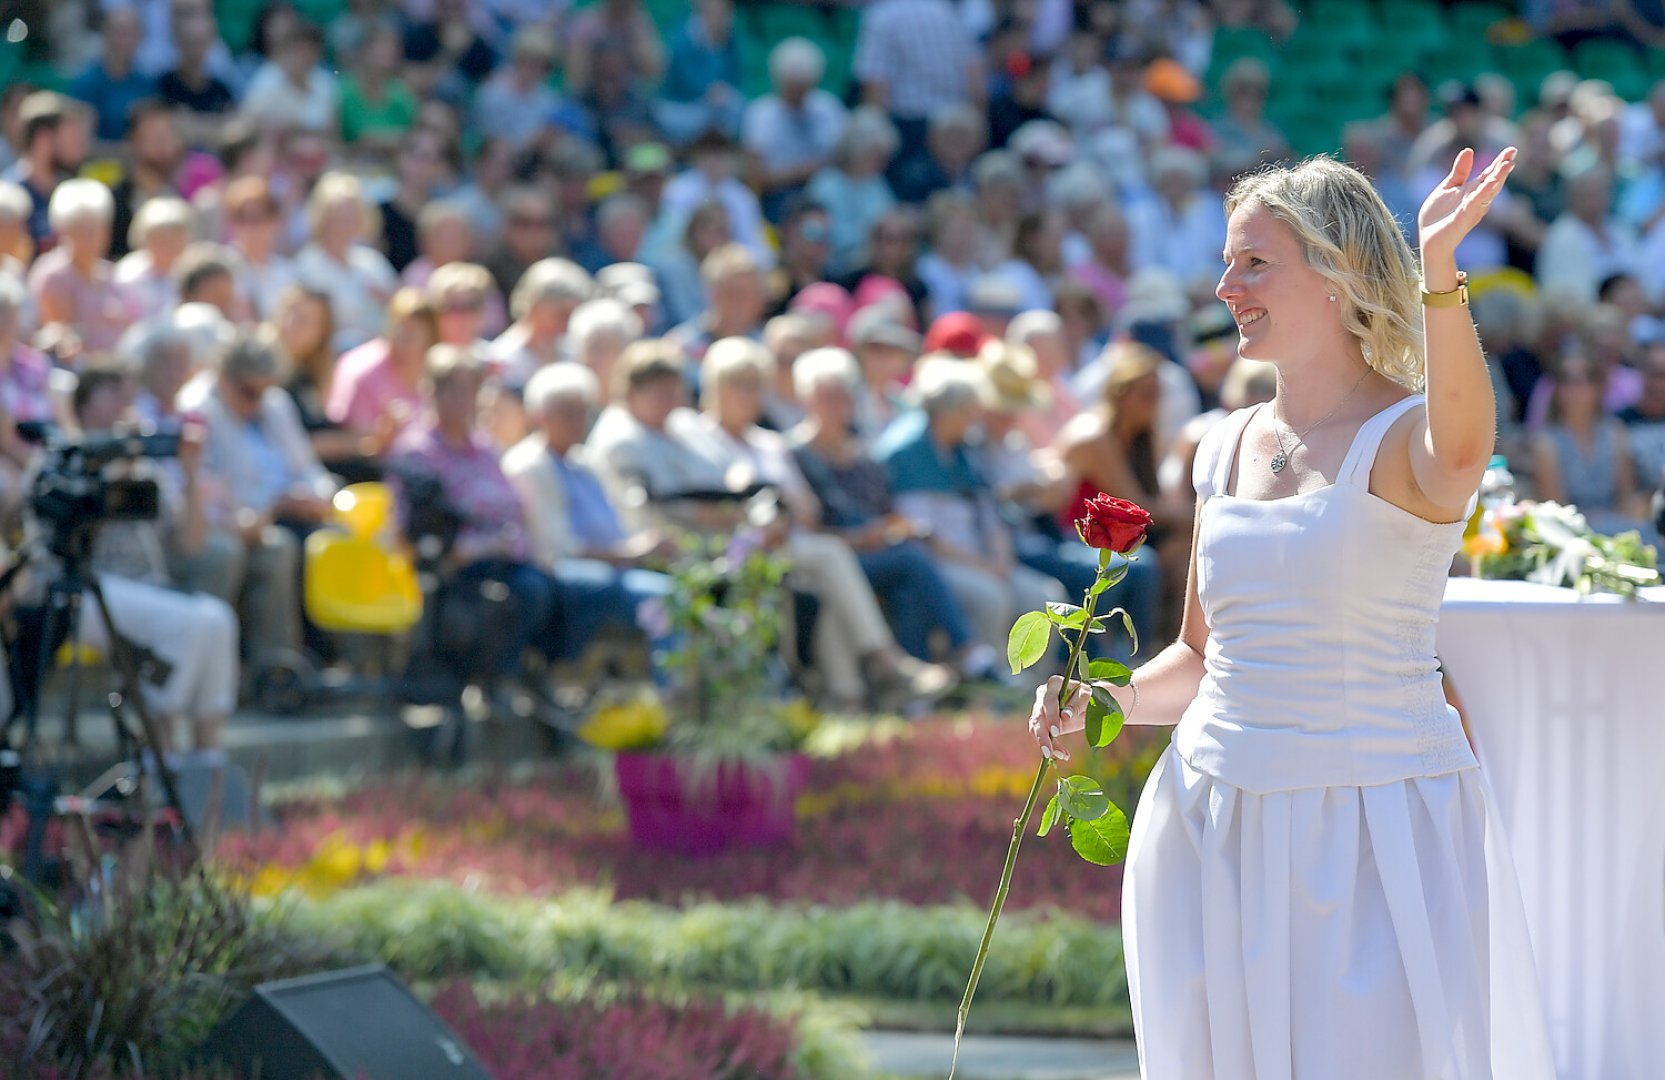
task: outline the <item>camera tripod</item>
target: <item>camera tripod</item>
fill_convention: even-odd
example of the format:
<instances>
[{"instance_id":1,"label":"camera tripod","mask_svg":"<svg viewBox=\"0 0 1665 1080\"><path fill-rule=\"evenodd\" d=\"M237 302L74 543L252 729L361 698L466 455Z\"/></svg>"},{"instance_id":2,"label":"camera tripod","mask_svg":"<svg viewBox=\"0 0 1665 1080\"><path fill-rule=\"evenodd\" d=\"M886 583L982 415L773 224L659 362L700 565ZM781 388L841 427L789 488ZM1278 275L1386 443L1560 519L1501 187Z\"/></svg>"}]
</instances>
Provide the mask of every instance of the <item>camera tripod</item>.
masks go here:
<instances>
[{"instance_id":1,"label":"camera tripod","mask_svg":"<svg viewBox=\"0 0 1665 1080\"><path fill-rule=\"evenodd\" d=\"M141 689L139 649L119 632L98 577L87 569L96 522L82 522L65 531L48 545L62 566L47 584L44 603L15 631L3 635L10 660L14 702L11 713L0 727L0 749L16 750L25 762L38 747L41 697L59 645L67 641L71 652L69 694L64 727L66 744L78 745L76 728L80 685L79 626L87 594L108 631L108 651L117 679L117 688L106 697L116 734L119 758L133 762L133 772L121 778L119 767L104 776L118 776L117 785L143 805L147 770L153 768L166 806L175 813L180 834L188 853L196 850L193 832L180 798L175 773L165 759L160 729L144 702ZM0 595L14 595L17 576L34 561L21 551L0 576ZM13 742L20 725L23 739ZM159 664L155 657L145 657L148 664ZM138 723L127 714L129 705Z\"/></svg>"}]
</instances>

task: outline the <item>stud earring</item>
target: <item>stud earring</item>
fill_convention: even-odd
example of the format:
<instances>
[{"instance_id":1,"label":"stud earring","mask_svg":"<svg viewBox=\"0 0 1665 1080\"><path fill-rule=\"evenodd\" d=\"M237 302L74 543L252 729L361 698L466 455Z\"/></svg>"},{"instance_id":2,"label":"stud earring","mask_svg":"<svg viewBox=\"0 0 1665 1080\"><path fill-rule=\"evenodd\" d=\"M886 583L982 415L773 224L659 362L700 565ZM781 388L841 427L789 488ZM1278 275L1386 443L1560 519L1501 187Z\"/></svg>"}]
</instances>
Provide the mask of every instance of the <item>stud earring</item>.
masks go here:
<instances>
[{"instance_id":1,"label":"stud earring","mask_svg":"<svg viewBox=\"0 0 1665 1080\"><path fill-rule=\"evenodd\" d=\"M1332 293L1328 295L1328 300L1331 302L1336 302L1338 298L1337 295Z\"/></svg>"}]
</instances>

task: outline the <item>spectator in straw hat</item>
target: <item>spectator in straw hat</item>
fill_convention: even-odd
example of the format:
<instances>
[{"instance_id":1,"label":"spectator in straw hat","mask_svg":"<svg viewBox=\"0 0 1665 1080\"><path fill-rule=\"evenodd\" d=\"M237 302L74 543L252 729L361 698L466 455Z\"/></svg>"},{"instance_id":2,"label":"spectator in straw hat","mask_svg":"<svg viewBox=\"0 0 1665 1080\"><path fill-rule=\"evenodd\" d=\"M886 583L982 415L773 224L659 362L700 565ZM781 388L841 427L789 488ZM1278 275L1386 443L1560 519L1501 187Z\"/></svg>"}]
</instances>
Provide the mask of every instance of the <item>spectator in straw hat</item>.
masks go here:
<instances>
[{"instance_id":1,"label":"spectator in straw hat","mask_svg":"<svg viewBox=\"0 0 1665 1080\"><path fill-rule=\"evenodd\" d=\"M1030 441L1028 421L1043 415L1054 403L1051 388L1039 377L1035 355L1028 347L992 340L974 360L988 378L992 393L983 420L985 435L980 457L1007 520L1011 522L1016 555L1021 565L1059 581L1070 596L1079 595L1092 585L1097 575L1097 553L1082 546L1073 532L1057 523L1054 517L1069 504L1074 493L1071 476L1048 448L1058 429L1047 431L1039 445ZM1130 569L1128 580L1112 595L1112 602L1128 609L1140 634L1153 633L1160 594L1160 575L1152 559L1147 558ZM1129 642L1098 640L1088 643L1092 655L1111 654L1127 660Z\"/></svg>"}]
</instances>

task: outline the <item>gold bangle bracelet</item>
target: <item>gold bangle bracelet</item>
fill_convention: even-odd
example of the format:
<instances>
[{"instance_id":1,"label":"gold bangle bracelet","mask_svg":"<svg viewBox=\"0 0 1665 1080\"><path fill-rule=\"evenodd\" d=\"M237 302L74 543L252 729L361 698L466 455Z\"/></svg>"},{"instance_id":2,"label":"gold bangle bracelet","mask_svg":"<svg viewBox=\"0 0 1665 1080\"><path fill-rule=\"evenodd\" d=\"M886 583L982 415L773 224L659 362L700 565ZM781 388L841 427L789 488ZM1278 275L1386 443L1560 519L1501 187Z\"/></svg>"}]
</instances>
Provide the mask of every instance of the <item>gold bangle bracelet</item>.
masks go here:
<instances>
[{"instance_id":1,"label":"gold bangle bracelet","mask_svg":"<svg viewBox=\"0 0 1665 1080\"><path fill-rule=\"evenodd\" d=\"M1467 273L1463 271L1457 271L1457 287L1451 290L1438 292L1431 292L1423 288L1421 292L1421 299L1424 306L1436 308L1467 306L1469 302Z\"/></svg>"}]
</instances>

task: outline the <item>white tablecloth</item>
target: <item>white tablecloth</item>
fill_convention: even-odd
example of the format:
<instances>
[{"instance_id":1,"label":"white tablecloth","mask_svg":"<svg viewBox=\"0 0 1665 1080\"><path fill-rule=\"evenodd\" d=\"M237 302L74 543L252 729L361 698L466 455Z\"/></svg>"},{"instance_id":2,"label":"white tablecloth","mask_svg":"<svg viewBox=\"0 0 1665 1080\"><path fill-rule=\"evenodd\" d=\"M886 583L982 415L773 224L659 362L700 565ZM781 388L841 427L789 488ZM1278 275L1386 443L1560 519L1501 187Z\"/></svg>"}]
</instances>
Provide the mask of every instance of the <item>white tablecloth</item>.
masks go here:
<instances>
[{"instance_id":1,"label":"white tablecloth","mask_svg":"<svg viewBox=\"0 0 1665 1080\"><path fill-rule=\"evenodd\" d=\"M1455 578L1448 584L1439 633L1439 653L1465 705L1479 757L1496 791L1521 882L1560 1080L1637 1080L1665 1076L1665 603L1579 597L1574 591L1518 582L1489 582Z\"/></svg>"}]
</instances>

